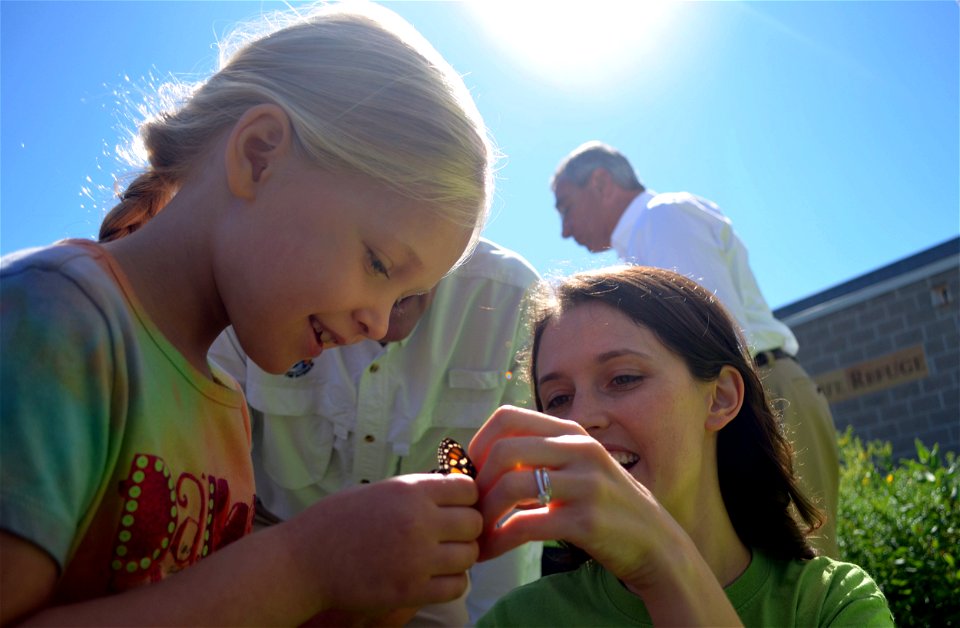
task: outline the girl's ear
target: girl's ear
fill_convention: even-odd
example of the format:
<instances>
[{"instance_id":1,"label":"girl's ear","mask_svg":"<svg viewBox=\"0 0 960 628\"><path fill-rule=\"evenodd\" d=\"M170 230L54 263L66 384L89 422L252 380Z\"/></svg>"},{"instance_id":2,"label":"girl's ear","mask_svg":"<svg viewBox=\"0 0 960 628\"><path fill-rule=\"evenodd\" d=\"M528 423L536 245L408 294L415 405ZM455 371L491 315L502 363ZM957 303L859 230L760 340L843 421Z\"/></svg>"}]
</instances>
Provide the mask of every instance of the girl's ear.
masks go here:
<instances>
[{"instance_id":1,"label":"girl's ear","mask_svg":"<svg viewBox=\"0 0 960 628\"><path fill-rule=\"evenodd\" d=\"M717 378L713 383L712 397L709 411L705 427L710 431L718 431L738 415L744 400L744 382L741 372L732 366L724 365Z\"/></svg>"},{"instance_id":2,"label":"girl's ear","mask_svg":"<svg viewBox=\"0 0 960 628\"><path fill-rule=\"evenodd\" d=\"M278 106L271 104L264 104L253 107L246 111L234 125L228 137L225 155L227 182L231 192L239 198L250 200L255 197L259 185L267 181L277 167L277 160L288 152L292 145L292 132L287 114Z\"/></svg>"}]
</instances>

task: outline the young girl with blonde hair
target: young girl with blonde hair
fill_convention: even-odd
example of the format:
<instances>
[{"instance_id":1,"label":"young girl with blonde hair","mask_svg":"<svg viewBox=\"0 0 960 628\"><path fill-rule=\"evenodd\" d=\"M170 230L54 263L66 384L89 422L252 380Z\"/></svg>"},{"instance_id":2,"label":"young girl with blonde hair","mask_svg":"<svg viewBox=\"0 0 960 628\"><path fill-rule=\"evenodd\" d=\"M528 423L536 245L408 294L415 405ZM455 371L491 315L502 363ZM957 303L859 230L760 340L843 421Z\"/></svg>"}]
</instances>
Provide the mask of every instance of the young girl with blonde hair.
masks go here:
<instances>
[{"instance_id":1,"label":"young girl with blonde hair","mask_svg":"<svg viewBox=\"0 0 960 628\"><path fill-rule=\"evenodd\" d=\"M331 496L288 523L249 536L255 503L246 402L235 383L207 359L208 347L231 324L248 356L267 372L280 373L335 346L385 335L392 305L403 297L428 291L471 250L482 229L491 192L492 152L482 122L460 78L414 30L391 12L371 6L357 9L321 8L247 40L182 106L146 123L140 131L150 166L127 187L101 227L100 242L71 240L5 257L2 267L2 510L0 514L0 620L61 624L298 624L328 609L373 611L455 599L466 589L466 569L476 560L480 523L474 483L467 478L426 475L395 478Z\"/></svg>"}]
</instances>

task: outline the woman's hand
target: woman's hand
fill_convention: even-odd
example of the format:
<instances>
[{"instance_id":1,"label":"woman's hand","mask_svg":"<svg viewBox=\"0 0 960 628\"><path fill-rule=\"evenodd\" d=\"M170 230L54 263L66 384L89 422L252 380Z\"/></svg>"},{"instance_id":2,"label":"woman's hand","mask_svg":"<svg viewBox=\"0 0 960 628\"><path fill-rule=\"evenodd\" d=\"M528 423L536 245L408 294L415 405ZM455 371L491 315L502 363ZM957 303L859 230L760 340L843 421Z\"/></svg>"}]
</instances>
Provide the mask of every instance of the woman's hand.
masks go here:
<instances>
[{"instance_id":1,"label":"woman's hand","mask_svg":"<svg viewBox=\"0 0 960 628\"><path fill-rule=\"evenodd\" d=\"M567 540L584 550L644 600L654 624L685 625L740 625L740 621L715 575L692 539L655 497L577 423L518 408L504 407L497 410L470 443L469 453L478 469L479 507L484 519L484 530L480 540L480 560L491 558L531 540ZM541 467L547 470L552 495L546 506L541 506L537 498L539 487L533 470Z\"/></svg>"},{"instance_id":2,"label":"woman's hand","mask_svg":"<svg viewBox=\"0 0 960 628\"><path fill-rule=\"evenodd\" d=\"M481 538L481 560L491 558L531 540L563 539L583 549L621 579L641 585L654 576L660 562L667 561L678 536L691 543L688 537L647 488L630 475L610 454L577 423L518 408L504 407L496 411L471 442L469 452L479 471L480 509L484 519L484 532ZM541 508L537 499L538 489L534 471L538 466L546 469L552 489L551 502ZM501 525L497 524L514 509L518 509Z\"/></svg>"}]
</instances>

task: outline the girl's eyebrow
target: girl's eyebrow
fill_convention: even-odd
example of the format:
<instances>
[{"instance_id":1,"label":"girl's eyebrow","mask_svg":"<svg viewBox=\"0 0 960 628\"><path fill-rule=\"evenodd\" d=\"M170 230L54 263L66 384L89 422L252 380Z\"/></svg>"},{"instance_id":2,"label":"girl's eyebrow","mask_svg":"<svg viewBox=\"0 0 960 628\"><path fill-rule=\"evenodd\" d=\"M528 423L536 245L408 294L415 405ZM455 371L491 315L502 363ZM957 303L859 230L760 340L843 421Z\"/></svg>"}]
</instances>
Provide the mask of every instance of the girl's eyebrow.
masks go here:
<instances>
[{"instance_id":1,"label":"girl's eyebrow","mask_svg":"<svg viewBox=\"0 0 960 628\"><path fill-rule=\"evenodd\" d=\"M391 272L395 277L412 274L423 267L424 263L415 249L405 242L395 241L395 243L398 248L395 257L388 256L392 262ZM433 286L425 287L419 286L410 290L403 298L417 294L421 294L431 291L436 284Z\"/></svg>"},{"instance_id":2,"label":"girl's eyebrow","mask_svg":"<svg viewBox=\"0 0 960 628\"><path fill-rule=\"evenodd\" d=\"M626 356L636 357L647 360L651 359L651 355L642 351L630 349L615 349L598 354L593 361L599 364L621 357ZM543 375L537 381L538 386L550 381L561 378L561 374L557 372L551 372Z\"/></svg>"}]
</instances>

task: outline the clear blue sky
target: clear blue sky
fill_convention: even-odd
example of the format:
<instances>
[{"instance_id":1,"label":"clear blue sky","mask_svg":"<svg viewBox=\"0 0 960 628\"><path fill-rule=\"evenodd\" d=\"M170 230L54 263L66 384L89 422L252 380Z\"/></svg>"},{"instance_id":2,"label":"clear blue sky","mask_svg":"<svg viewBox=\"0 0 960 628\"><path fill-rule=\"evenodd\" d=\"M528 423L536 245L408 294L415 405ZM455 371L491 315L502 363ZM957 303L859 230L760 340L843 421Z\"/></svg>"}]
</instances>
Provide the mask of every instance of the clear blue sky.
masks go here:
<instances>
[{"instance_id":1,"label":"clear blue sky","mask_svg":"<svg viewBox=\"0 0 960 628\"><path fill-rule=\"evenodd\" d=\"M613 254L593 255L562 237L547 181L561 157L585 140L598 139L614 144L630 157L643 183L658 191L689 191L715 200L734 221L768 301L776 308L956 236L960 230L960 56L958 2L693 2L656 7L637 1L536 2L485 0L480 8L453 2L390 2L386 4L412 22L464 76L505 158L500 169L494 218L485 235L522 254L547 276L614 262ZM94 237L109 200L116 149L130 128L135 105L153 77L203 75L215 67L215 39L237 21L283 5L261 2L4 2L0 11L0 254L69 237Z\"/></svg>"}]
</instances>

